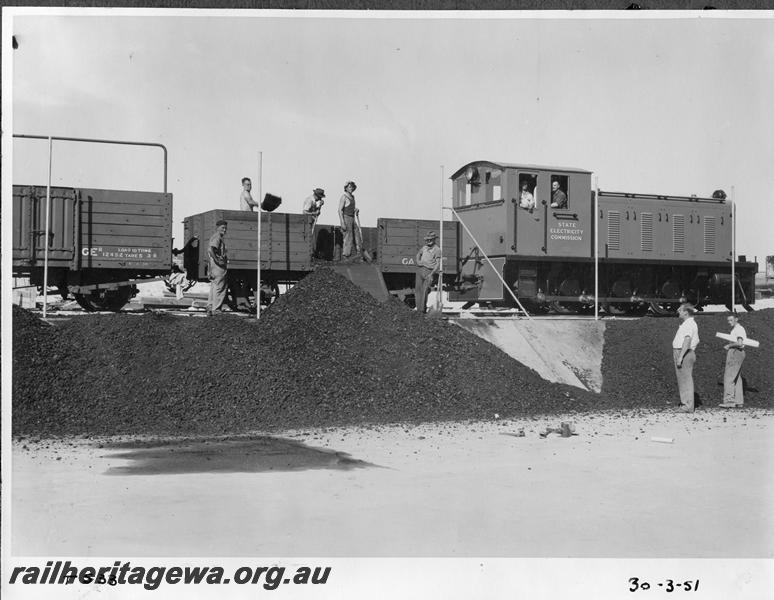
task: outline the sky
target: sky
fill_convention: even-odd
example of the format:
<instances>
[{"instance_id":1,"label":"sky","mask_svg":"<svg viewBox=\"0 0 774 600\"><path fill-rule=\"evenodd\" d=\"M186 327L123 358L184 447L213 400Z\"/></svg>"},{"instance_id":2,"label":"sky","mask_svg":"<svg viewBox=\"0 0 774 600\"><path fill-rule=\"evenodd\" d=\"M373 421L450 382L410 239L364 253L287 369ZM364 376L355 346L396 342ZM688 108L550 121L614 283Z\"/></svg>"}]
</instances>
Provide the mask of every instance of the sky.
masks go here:
<instances>
[{"instance_id":1,"label":"sky","mask_svg":"<svg viewBox=\"0 0 774 600\"><path fill-rule=\"evenodd\" d=\"M336 206L346 180L356 181L362 225L374 226L378 217L438 218L441 199L451 197L450 175L470 160L579 167L593 172L603 190L663 194L708 196L718 188L734 193L738 211L737 252L760 260L774 253L769 193L774 187L774 13L709 11L690 13L468 13L456 18L437 14L307 13L244 11L67 11L14 16L11 28L20 46L11 56L12 73L3 72L5 90L12 85L13 133L157 142L169 150L169 190L174 196L175 245L181 248L184 217L215 208L237 209L242 177L262 178L261 190L283 197L282 211L297 212L314 187L323 187L328 195L320 222L336 223ZM162 159L160 150L55 142L52 183L59 185L161 191ZM13 143L13 183L46 184L47 142L16 139Z\"/></svg>"}]
</instances>

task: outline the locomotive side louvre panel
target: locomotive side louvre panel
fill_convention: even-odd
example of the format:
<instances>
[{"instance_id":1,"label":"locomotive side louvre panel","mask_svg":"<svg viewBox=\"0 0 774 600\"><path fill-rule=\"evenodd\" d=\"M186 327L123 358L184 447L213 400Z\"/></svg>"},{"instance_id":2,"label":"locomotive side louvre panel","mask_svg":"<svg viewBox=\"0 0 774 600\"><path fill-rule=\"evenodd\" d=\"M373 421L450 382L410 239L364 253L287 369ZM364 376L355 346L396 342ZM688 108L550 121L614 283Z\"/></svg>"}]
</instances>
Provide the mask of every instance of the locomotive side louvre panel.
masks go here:
<instances>
[{"instance_id":1,"label":"locomotive side louvre panel","mask_svg":"<svg viewBox=\"0 0 774 600\"><path fill-rule=\"evenodd\" d=\"M676 253L684 253L686 248L685 229L685 215L679 214L672 214L672 228L673 236L672 251Z\"/></svg>"},{"instance_id":2,"label":"locomotive side louvre panel","mask_svg":"<svg viewBox=\"0 0 774 600\"><path fill-rule=\"evenodd\" d=\"M704 254L715 254L716 250L716 218L713 216L705 216L704 223Z\"/></svg>"},{"instance_id":3,"label":"locomotive side louvre panel","mask_svg":"<svg viewBox=\"0 0 774 600\"><path fill-rule=\"evenodd\" d=\"M644 212L640 214L641 242L641 250L644 252L653 252L653 214L648 212Z\"/></svg>"},{"instance_id":4,"label":"locomotive side louvre panel","mask_svg":"<svg viewBox=\"0 0 774 600\"><path fill-rule=\"evenodd\" d=\"M607 247L608 251L617 251L621 249L620 240L621 242L620 219L621 213L617 210L609 210L607 214L607 229L608 233L607 238Z\"/></svg>"}]
</instances>

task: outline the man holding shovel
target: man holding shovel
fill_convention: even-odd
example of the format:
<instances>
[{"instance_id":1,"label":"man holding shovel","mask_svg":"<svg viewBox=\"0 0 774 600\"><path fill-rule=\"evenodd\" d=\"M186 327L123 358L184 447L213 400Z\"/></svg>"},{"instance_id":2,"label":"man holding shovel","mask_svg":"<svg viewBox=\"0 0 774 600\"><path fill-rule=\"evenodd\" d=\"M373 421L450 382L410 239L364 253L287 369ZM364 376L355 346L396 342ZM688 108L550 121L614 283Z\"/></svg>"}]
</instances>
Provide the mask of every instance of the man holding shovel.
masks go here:
<instances>
[{"instance_id":1,"label":"man holding shovel","mask_svg":"<svg viewBox=\"0 0 774 600\"><path fill-rule=\"evenodd\" d=\"M359 209L356 208L354 193L357 187L353 181L348 181L345 185L343 194L340 199L339 208L339 214L341 227L343 235L343 243L342 256L345 261L349 260L352 252L353 241L358 258L362 255L362 236L359 224Z\"/></svg>"},{"instance_id":2,"label":"man holding shovel","mask_svg":"<svg viewBox=\"0 0 774 600\"><path fill-rule=\"evenodd\" d=\"M434 277L439 271L442 252L440 248L436 244L437 234L431 230L424 238L425 244L419 251L415 257L415 261L417 268L415 280L415 298L416 310L423 313L426 313L426 304L428 292L433 282Z\"/></svg>"}]
</instances>

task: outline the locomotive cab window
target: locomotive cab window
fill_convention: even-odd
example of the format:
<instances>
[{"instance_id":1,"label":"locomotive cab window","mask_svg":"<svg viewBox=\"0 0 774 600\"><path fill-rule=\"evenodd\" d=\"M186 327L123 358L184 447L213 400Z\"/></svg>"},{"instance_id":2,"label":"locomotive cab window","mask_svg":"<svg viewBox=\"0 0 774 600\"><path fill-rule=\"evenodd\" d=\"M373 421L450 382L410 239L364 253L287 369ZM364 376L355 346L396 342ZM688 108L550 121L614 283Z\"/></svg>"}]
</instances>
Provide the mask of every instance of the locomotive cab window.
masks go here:
<instances>
[{"instance_id":1,"label":"locomotive cab window","mask_svg":"<svg viewBox=\"0 0 774 600\"><path fill-rule=\"evenodd\" d=\"M470 166L456 181L454 202L456 207L503 200L502 189L502 170L490 168Z\"/></svg>"},{"instance_id":2,"label":"locomotive cab window","mask_svg":"<svg viewBox=\"0 0 774 600\"><path fill-rule=\"evenodd\" d=\"M531 211L536 207L538 202L537 193L537 175L523 173L519 175L519 195L518 203L520 208Z\"/></svg>"},{"instance_id":3,"label":"locomotive cab window","mask_svg":"<svg viewBox=\"0 0 774 600\"><path fill-rule=\"evenodd\" d=\"M569 188L569 177L562 175L551 175L551 196L550 207L554 209L570 209Z\"/></svg>"}]
</instances>

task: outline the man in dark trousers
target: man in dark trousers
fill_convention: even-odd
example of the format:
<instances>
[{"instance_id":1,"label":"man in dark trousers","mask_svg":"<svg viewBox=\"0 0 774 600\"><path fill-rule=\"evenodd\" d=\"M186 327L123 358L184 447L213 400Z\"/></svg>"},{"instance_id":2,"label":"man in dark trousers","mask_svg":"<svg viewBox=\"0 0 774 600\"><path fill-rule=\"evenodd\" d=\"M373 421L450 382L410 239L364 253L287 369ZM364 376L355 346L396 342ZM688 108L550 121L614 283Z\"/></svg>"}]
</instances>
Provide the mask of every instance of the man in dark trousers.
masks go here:
<instances>
[{"instance_id":1,"label":"man in dark trousers","mask_svg":"<svg viewBox=\"0 0 774 600\"><path fill-rule=\"evenodd\" d=\"M362 236L358 220L359 209L357 209L354 194L357 187L353 181L348 181L345 185L343 194L340 199L338 211L340 219L340 223L343 235L343 245L342 256L345 261L350 259L353 245L355 245L356 255L359 259L362 255Z\"/></svg>"},{"instance_id":2,"label":"man in dark trousers","mask_svg":"<svg viewBox=\"0 0 774 600\"><path fill-rule=\"evenodd\" d=\"M442 253L440 247L436 245L437 234L431 230L424 238L425 244L419 251L415 257L415 261L417 269L415 280L415 296L416 310L420 312L425 313L428 292L435 276L439 272Z\"/></svg>"},{"instance_id":3,"label":"man in dark trousers","mask_svg":"<svg viewBox=\"0 0 774 600\"><path fill-rule=\"evenodd\" d=\"M226 298L227 284L227 266L228 262L227 251L224 239L227 231L227 221L223 220L216 221L216 230L209 240L208 247L210 288L207 307L207 315L210 316L217 312L221 312Z\"/></svg>"}]
</instances>

